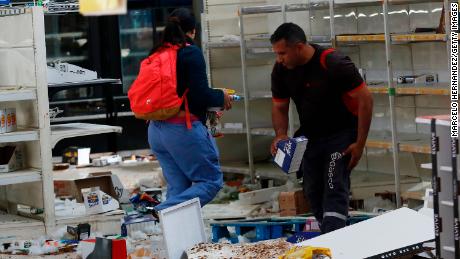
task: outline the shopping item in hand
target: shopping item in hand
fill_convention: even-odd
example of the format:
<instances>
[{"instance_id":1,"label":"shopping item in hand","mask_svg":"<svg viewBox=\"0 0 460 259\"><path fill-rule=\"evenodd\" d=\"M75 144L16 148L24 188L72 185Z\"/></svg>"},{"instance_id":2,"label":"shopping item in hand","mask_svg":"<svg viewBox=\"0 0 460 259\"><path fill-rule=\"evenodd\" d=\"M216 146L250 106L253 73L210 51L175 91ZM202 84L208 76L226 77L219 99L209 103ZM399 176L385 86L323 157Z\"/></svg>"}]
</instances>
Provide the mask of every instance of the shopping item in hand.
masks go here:
<instances>
[{"instance_id":1,"label":"shopping item in hand","mask_svg":"<svg viewBox=\"0 0 460 259\"><path fill-rule=\"evenodd\" d=\"M223 137L223 134L218 127L221 117L222 119L224 107L210 107L209 109L208 107L207 118L207 125L210 131L212 136L216 138L221 137ZM239 95L236 95L234 90L227 89L223 89L223 91L226 91L229 95L233 102L234 101L239 101L243 99L243 97Z\"/></svg>"}]
</instances>

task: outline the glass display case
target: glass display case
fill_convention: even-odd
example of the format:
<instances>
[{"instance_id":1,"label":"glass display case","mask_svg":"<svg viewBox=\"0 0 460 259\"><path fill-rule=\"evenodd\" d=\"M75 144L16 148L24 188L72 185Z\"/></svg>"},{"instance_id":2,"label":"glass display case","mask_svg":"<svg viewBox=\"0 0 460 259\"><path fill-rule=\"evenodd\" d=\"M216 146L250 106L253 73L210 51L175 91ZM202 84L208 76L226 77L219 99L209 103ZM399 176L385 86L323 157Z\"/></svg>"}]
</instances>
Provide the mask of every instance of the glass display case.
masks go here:
<instances>
[{"instance_id":1,"label":"glass display case","mask_svg":"<svg viewBox=\"0 0 460 259\"><path fill-rule=\"evenodd\" d=\"M89 26L88 18L82 16L77 13L70 13L63 15L45 15L45 34L47 57L47 63L63 62L75 65L88 69L92 69L89 54L88 32ZM94 99L94 89L90 87L84 87L65 90L60 91L50 95L50 108L58 108L63 111L60 116L68 117L81 115L89 111L92 113L100 111L102 106L95 99L88 103L87 102L88 99Z\"/></svg>"},{"instance_id":2,"label":"glass display case","mask_svg":"<svg viewBox=\"0 0 460 259\"><path fill-rule=\"evenodd\" d=\"M140 62L147 57L154 44L154 37L156 29L154 26L154 10L148 7L147 9L129 10L127 14L119 17L120 35L120 47L122 63L123 85L123 93L126 94L130 86L138 74Z\"/></svg>"},{"instance_id":3,"label":"glass display case","mask_svg":"<svg viewBox=\"0 0 460 259\"><path fill-rule=\"evenodd\" d=\"M159 40L168 15L174 9L180 7L192 8L192 0L161 1L137 0L128 2L128 11L126 15L114 16L88 17L81 16L78 12L72 12L45 16L47 63L59 62L65 62L98 72L98 78L107 78L120 79L121 82L113 83L113 88L107 85L87 85L56 89L49 86L50 109L63 111L57 117L51 119L51 123L80 122L86 122L123 126L123 133L117 136L117 149L137 149L147 147L146 137L145 122L135 119L131 111L127 94L129 88L139 72L140 62L149 55L150 51ZM69 144L63 141L56 150ZM81 143L87 143L91 147L91 141L77 140ZM104 144L99 149L104 150ZM106 119L110 116L110 122ZM112 144L116 141L108 141Z\"/></svg>"},{"instance_id":4,"label":"glass display case","mask_svg":"<svg viewBox=\"0 0 460 259\"><path fill-rule=\"evenodd\" d=\"M90 68L88 54L88 29L89 23L87 18L75 13L76 14L56 15L45 15L45 22L47 58L47 63L58 61L71 63L86 68Z\"/></svg>"}]
</instances>

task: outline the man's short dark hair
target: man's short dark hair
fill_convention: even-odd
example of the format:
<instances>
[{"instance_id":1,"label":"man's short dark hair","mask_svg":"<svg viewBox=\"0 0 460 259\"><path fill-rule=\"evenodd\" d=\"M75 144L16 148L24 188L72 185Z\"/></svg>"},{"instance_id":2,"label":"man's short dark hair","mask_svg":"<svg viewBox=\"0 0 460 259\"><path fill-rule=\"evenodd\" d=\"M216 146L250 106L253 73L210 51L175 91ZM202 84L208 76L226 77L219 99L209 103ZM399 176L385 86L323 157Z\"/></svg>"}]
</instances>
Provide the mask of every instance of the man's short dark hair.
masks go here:
<instances>
[{"instance_id":1,"label":"man's short dark hair","mask_svg":"<svg viewBox=\"0 0 460 259\"><path fill-rule=\"evenodd\" d=\"M283 39L289 44L303 43L306 44L307 42L305 34L302 28L296 24L292 23L283 23L283 24L279 26L271 36L270 39L271 43L273 44Z\"/></svg>"}]
</instances>

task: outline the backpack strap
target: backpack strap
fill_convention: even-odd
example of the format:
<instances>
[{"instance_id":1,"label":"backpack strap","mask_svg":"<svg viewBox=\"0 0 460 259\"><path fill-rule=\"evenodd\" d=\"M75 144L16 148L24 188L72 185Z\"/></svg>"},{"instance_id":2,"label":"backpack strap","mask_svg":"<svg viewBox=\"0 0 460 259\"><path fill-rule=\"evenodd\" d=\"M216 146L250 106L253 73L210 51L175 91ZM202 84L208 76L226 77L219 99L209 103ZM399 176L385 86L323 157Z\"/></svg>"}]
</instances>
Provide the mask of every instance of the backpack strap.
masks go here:
<instances>
[{"instance_id":1,"label":"backpack strap","mask_svg":"<svg viewBox=\"0 0 460 259\"><path fill-rule=\"evenodd\" d=\"M321 53L320 58L320 63L323 68L323 69L327 70L327 64L326 59L329 54L335 51L335 49L334 48L330 48L325 50Z\"/></svg>"},{"instance_id":2,"label":"backpack strap","mask_svg":"<svg viewBox=\"0 0 460 259\"><path fill-rule=\"evenodd\" d=\"M185 113L187 129L191 130L190 129L192 128L191 121L191 115L189 109L187 96L186 96L189 91L189 88L187 88L184 92L181 98L181 102L184 102L185 104L185 109L186 115Z\"/></svg>"}]
</instances>

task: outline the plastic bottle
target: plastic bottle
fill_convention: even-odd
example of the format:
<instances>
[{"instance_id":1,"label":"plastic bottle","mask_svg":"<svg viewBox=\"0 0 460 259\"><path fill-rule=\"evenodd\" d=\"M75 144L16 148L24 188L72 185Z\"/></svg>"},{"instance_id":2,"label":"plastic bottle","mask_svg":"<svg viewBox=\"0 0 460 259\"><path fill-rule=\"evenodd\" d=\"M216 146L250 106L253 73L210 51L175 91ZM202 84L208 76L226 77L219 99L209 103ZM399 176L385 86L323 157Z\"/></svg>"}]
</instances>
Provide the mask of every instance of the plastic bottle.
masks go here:
<instances>
[{"instance_id":1,"label":"plastic bottle","mask_svg":"<svg viewBox=\"0 0 460 259\"><path fill-rule=\"evenodd\" d=\"M243 100L243 97L239 95L231 94L233 95L229 95L229 97L230 97L232 101L238 101ZM210 107L209 106L208 111L215 111L213 112L219 111L223 111L224 109L224 107Z\"/></svg>"}]
</instances>

